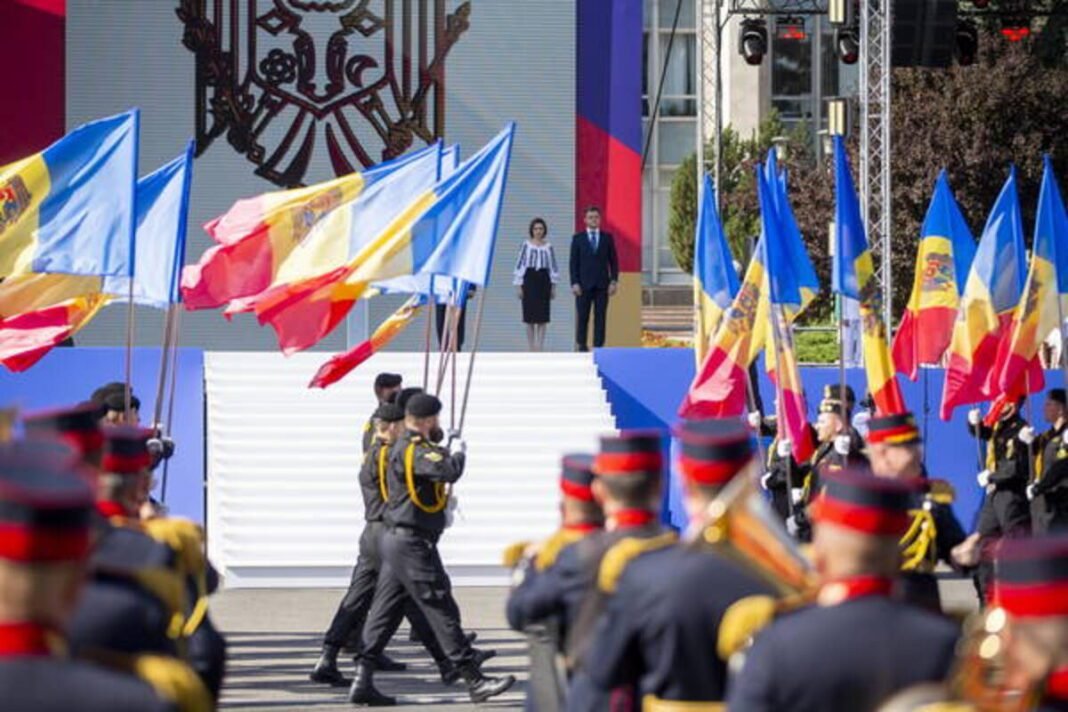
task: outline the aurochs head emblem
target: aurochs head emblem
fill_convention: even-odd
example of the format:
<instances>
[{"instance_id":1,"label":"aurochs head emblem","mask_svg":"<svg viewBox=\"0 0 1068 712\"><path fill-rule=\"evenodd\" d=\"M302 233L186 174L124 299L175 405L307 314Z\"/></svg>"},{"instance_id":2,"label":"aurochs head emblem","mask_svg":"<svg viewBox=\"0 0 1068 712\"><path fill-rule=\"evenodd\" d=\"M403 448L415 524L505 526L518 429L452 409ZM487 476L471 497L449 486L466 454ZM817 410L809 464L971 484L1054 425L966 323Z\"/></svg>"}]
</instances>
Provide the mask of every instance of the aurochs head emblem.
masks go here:
<instances>
[{"instance_id":1,"label":"aurochs head emblem","mask_svg":"<svg viewBox=\"0 0 1068 712\"><path fill-rule=\"evenodd\" d=\"M255 173L283 187L301 186L313 160L323 149L336 176L401 155L417 140L430 143L443 135L445 114L444 85L446 55L469 26L470 2L463 2L448 14L445 0L181 0L176 13L185 26L183 44L196 55L196 133L198 156L220 136L256 166Z\"/></svg>"}]
</instances>

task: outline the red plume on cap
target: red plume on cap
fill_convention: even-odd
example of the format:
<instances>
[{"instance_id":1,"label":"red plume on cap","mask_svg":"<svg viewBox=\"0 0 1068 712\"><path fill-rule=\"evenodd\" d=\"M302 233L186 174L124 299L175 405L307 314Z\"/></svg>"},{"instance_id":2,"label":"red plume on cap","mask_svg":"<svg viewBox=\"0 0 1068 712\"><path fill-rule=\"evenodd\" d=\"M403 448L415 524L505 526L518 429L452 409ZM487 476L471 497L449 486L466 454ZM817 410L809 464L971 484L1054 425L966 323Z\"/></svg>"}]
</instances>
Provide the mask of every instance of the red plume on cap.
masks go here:
<instances>
[{"instance_id":1,"label":"red plume on cap","mask_svg":"<svg viewBox=\"0 0 1068 712\"><path fill-rule=\"evenodd\" d=\"M601 437L601 450L594 460L593 471L597 476L606 477L642 473L661 474L664 462L662 447L662 434L658 431L645 430L641 431L624 431L617 435Z\"/></svg>"},{"instance_id":2,"label":"red plume on cap","mask_svg":"<svg viewBox=\"0 0 1068 712\"><path fill-rule=\"evenodd\" d=\"M995 554L995 578L991 593L991 601L1015 617L1057 617L1068 616L1068 535L1062 535L1017 539L1004 539L998 544Z\"/></svg>"},{"instance_id":3,"label":"red plume on cap","mask_svg":"<svg viewBox=\"0 0 1068 712\"><path fill-rule=\"evenodd\" d=\"M823 476L824 490L811 506L813 520L832 523L875 536L892 536L899 537L907 531L910 521L908 511L913 505L915 496L920 490L920 484L876 477L865 468L849 468L827 473Z\"/></svg>"}]
</instances>

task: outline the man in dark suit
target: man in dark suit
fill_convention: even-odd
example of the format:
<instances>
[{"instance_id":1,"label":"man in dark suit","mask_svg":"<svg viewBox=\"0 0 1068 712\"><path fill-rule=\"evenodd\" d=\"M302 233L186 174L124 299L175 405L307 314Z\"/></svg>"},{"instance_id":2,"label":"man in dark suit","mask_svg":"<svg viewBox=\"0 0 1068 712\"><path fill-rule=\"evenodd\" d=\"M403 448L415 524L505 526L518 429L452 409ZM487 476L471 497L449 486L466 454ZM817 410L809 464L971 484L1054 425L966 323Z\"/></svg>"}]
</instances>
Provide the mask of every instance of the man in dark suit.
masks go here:
<instances>
[{"instance_id":1,"label":"man in dark suit","mask_svg":"<svg viewBox=\"0 0 1068 712\"><path fill-rule=\"evenodd\" d=\"M612 235L600 231L601 213L597 206L589 206L585 213L586 231L575 234L572 238L570 254L570 269L571 287L576 299L576 345L578 351L588 351L587 339L590 308L594 309L594 347L604 347L608 298L616 293L619 273L618 259Z\"/></svg>"}]
</instances>

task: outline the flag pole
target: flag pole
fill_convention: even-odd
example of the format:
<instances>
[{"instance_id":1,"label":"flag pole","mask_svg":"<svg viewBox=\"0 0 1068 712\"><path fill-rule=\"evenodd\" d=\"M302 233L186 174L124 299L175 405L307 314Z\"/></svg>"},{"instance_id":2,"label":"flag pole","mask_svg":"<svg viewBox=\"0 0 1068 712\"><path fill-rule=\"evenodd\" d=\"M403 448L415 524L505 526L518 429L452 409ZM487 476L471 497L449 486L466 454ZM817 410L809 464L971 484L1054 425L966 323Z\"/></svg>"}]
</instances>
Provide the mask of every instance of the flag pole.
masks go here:
<instances>
[{"instance_id":1,"label":"flag pole","mask_svg":"<svg viewBox=\"0 0 1068 712\"><path fill-rule=\"evenodd\" d=\"M159 428L161 421L170 354L170 347L172 339L174 304L170 303L165 311L163 323L163 339L162 343L155 404L152 424L152 428Z\"/></svg>"},{"instance_id":2,"label":"flag pole","mask_svg":"<svg viewBox=\"0 0 1068 712\"><path fill-rule=\"evenodd\" d=\"M838 294L838 323L839 357L839 386L840 414L844 424L848 427L851 425L848 420L846 401L846 370L844 358L845 348L845 335L844 322L845 300L844 295Z\"/></svg>"},{"instance_id":3,"label":"flag pole","mask_svg":"<svg viewBox=\"0 0 1068 712\"><path fill-rule=\"evenodd\" d=\"M458 355L459 323L464 307L459 305L457 308L457 317L454 321L452 329L453 333L450 364L451 377L450 398L450 430L455 429L456 417L456 367Z\"/></svg>"},{"instance_id":4,"label":"flag pole","mask_svg":"<svg viewBox=\"0 0 1068 712\"><path fill-rule=\"evenodd\" d=\"M479 348L481 328L483 319L483 313L485 302L485 296L483 290L479 290L478 299L478 307L476 311L476 319L472 345L466 378L457 432L462 433L466 417L469 396L476 356Z\"/></svg>"},{"instance_id":5,"label":"flag pole","mask_svg":"<svg viewBox=\"0 0 1068 712\"><path fill-rule=\"evenodd\" d=\"M171 349L170 383L169 385L167 417L165 422L167 435L171 434L172 428L178 367L177 348L181 310L175 309L173 320L173 335ZM163 464L163 473L161 479L161 502L166 503L167 480L170 460L166 459Z\"/></svg>"},{"instance_id":6,"label":"flag pole","mask_svg":"<svg viewBox=\"0 0 1068 712\"><path fill-rule=\"evenodd\" d=\"M127 294L128 304L126 330L126 340L124 386L124 417L126 422L130 423L132 411L132 354L135 324L134 309L134 286L135 276L130 274Z\"/></svg>"},{"instance_id":7,"label":"flag pole","mask_svg":"<svg viewBox=\"0 0 1068 712\"><path fill-rule=\"evenodd\" d=\"M782 410L784 406L784 390L782 384L782 375L783 371L781 341L782 335L779 330L781 326L785 326L785 316L780 305L769 305L771 314L772 346L776 354L776 376L775 380L777 405L777 420L776 424L777 438L781 441L785 433L784 426L785 421ZM795 515L795 506L793 500L793 457L792 453L785 459L788 510L790 518Z\"/></svg>"},{"instance_id":8,"label":"flag pole","mask_svg":"<svg viewBox=\"0 0 1068 712\"><path fill-rule=\"evenodd\" d=\"M928 433L929 413L930 409L928 388L929 384L928 375L929 369L920 364L920 367L923 372L923 388L924 392L923 405L923 442L928 444ZM926 467L927 453L929 448L923 447L923 463Z\"/></svg>"},{"instance_id":9,"label":"flag pole","mask_svg":"<svg viewBox=\"0 0 1068 712\"><path fill-rule=\"evenodd\" d=\"M436 300L434 288L434 276L431 274L429 293L427 297L427 318L425 330L425 344L424 359L423 382L423 390L427 391L429 387L429 379L430 359L431 343L433 324L436 314Z\"/></svg>"}]
</instances>

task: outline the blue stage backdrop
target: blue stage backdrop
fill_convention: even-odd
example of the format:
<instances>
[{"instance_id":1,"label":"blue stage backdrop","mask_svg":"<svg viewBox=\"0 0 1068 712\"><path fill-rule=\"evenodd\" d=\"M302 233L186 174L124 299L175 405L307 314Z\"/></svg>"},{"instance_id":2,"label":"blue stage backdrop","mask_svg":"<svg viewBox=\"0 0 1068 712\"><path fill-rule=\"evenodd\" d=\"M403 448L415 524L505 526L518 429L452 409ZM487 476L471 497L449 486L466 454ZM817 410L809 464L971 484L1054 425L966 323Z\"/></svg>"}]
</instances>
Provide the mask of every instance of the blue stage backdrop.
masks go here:
<instances>
[{"instance_id":1,"label":"blue stage backdrop","mask_svg":"<svg viewBox=\"0 0 1068 712\"><path fill-rule=\"evenodd\" d=\"M656 428L666 430L675 422L677 409L695 374L694 354L688 349L610 349L596 350L595 360L619 429ZM967 408L957 408L952 421L944 422L938 416L944 377L943 369L923 369L917 383L899 377L906 404L915 413L926 443L926 465L931 476L951 481L957 492L955 511L967 529L972 526L981 503L982 493L975 480L979 467L979 455L975 439L968 435L966 424ZM810 417L814 415L824 387L839 380L838 367L813 367L801 368ZM1040 431L1050 427L1042 418L1043 395L1032 396L1030 410L1025 410L1025 417ZM860 400L867 391L863 369L847 369L846 378ZM677 484L674 478L668 489L667 501L672 523L681 524ZM774 412L774 389L761 367L760 389L766 412ZM1064 386L1063 372L1046 371L1046 388Z\"/></svg>"},{"instance_id":2,"label":"blue stage backdrop","mask_svg":"<svg viewBox=\"0 0 1068 712\"><path fill-rule=\"evenodd\" d=\"M118 348L79 348L57 348L31 369L21 374L0 373L0 404L17 406L24 411L67 405L88 399L93 390L107 382L124 380L125 350ZM178 350L177 367L176 399L171 433L176 443L176 452L169 464L166 502L172 513L202 523L204 514L204 442L203 351L183 348ZM140 398L142 423L148 425L153 416L160 359L160 348L138 348L133 351L132 382L134 393ZM156 470L157 482L155 494L158 498L163 468Z\"/></svg>"}]
</instances>

